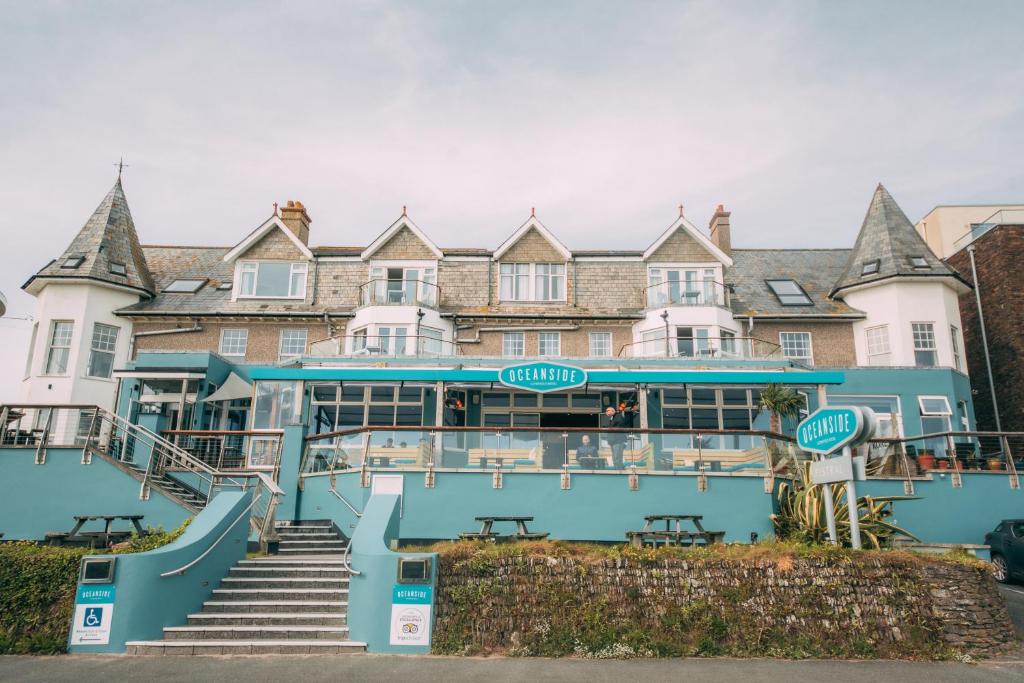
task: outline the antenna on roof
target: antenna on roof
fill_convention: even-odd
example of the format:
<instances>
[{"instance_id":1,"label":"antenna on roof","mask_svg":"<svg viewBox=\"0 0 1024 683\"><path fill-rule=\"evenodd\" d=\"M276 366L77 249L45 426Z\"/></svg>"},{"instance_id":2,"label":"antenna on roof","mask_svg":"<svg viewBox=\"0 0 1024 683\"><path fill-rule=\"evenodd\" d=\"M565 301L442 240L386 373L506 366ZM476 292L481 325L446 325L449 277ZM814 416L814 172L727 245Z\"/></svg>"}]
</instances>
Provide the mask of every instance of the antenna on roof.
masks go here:
<instances>
[{"instance_id":1,"label":"antenna on roof","mask_svg":"<svg viewBox=\"0 0 1024 683\"><path fill-rule=\"evenodd\" d=\"M118 175L117 177L119 181L121 180L123 168L130 166L123 163L123 155L118 162L114 164L112 164L118 168Z\"/></svg>"}]
</instances>

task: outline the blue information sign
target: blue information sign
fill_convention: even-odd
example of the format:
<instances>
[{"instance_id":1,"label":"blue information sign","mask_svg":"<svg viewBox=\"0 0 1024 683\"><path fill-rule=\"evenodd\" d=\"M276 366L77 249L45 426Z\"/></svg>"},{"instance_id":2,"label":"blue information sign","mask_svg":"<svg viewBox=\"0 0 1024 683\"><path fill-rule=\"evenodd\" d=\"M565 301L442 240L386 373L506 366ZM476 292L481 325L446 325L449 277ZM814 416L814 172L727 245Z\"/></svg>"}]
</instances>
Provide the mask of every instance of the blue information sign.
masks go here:
<instances>
[{"instance_id":1,"label":"blue information sign","mask_svg":"<svg viewBox=\"0 0 1024 683\"><path fill-rule=\"evenodd\" d=\"M814 412L799 424L797 430L797 443L803 450L823 454L831 454L856 441L867 433L867 422L861 409L857 407L823 407Z\"/></svg>"},{"instance_id":2,"label":"blue information sign","mask_svg":"<svg viewBox=\"0 0 1024 683\"><path fill-rule=\"evenodd\" d=\"M587 374L584 369L574 366L551 362L531 362L516 365L506 366L499 371L499 381L506 386L542 393L564 390L584 385L587 380Z\"/></svg>"}]
</instances>

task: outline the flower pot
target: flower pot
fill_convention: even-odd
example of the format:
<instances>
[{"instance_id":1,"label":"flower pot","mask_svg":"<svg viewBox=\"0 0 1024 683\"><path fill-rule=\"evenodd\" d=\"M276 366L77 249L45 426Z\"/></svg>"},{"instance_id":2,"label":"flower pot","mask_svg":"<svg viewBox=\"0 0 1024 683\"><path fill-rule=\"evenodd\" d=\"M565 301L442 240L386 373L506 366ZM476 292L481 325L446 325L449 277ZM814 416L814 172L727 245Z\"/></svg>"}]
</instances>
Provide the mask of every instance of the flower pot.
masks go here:
<instances>
[{"instance_id":1,"label":"flower pot","mask_svg":"<svg viewBox=\"0 0 1024 683\"><path fill-rule=\"evenodd\" d=\"M1003 470L1003 463L1001 459L995 457L987 459L987 466L988 470L993 471L999 471Z\"/></svg>"},{"instance_id":2,"label":"flower pot","mask_svg":"<svg viewBox=\"0 0 1024 683\"><path fill-rule=\"evenodd\" d=\"M948 470L950 467L950 462L944 459L938 461L938 469L943 470Z\"/></svg>"},{"instance_id":3,"label":"flower pot","mask_svg":"<svg viewBox=\"0 0 1024 683\"><path fill-rule=\"evenodd\" d=\"M917 466L923 471L933 469L935 465L935 455L922 453L917 456Z\"/></svg>"}]
</instances>

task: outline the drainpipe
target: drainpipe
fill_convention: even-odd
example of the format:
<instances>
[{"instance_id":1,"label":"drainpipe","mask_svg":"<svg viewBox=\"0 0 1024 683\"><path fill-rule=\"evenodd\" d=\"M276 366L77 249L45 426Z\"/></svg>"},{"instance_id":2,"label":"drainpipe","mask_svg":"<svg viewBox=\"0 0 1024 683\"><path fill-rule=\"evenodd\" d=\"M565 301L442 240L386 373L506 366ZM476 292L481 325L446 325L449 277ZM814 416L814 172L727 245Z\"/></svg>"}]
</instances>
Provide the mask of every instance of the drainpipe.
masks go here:
<instances>
[{"instance_id":1,"label":"drainpipe","mask_svg":"<svg viewBox=\"0 0 1024 683\"><path fill-rule=\"evenodd\" d=\"M976 302L981 333L989 385L993 407L996 430L1002 432L1000 416L990 357L980 291L980 285L976 268L975 253L975 248L972 243L967 248L970 257Z\"/></svg>"},{"instance_id":2,"label":"drainpipe","mask_svg":"<svg viewBox=\"0 0 1024 683\"><path fill-rule=\"evenodd\" d=\"M669 326L668 321L669 315L666 309L660 316L664 321L665 343L664 341L665 348L665 352L666 358L670 358Z\"/></svg>"}]
</instances>

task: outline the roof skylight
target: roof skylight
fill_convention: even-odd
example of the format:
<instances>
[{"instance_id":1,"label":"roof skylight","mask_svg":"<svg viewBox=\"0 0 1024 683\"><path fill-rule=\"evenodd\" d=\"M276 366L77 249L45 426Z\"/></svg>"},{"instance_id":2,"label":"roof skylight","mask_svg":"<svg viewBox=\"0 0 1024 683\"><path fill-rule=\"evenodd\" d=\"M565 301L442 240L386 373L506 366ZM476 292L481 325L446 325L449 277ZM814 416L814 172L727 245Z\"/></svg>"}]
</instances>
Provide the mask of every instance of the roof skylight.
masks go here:
<instances>
[{"instance_id":1,"label":"roof skylight","mask_svg":"<svg viewBox=\"0 0 1024 683\"><path fill-rule=\"evenodd\" d=\"M776 279L774 280L767 280L766 283L773 292L783 306L798 306L813 305L813 302L800 285L793 280L789 279Z\"/></svg>"},{"instance_id":2,"label":"roof skylight","mask_svg":"<svg viewBox=\"0 0 1024 683\"><path fill-rule=\"evenodd\" d=\"M876 274L879 272L880 261L877 259L863 263L862 268L861 276L864 276Z\"/></svg>"},{"instance_id":3,"label":"roof skylight","mask_svg":"<svg viewBox=\"0 0 1024 683\"><path fill-rule=\"evenodd\" d=\"M911 266L915 269L930 269L930 265L925 257L921 255L912 255L908 256L908 260Z\"/></svg>"},{"instance_id":4,"label":"roof skylight","mask_svg":"<svg viewBox=\"0 0 1024 683\"><path fill-rule=\"evenodd\" d=\"M110 273L121 276L127 276L126 265L122 263L110 262Z\"/></svg>"},{"instance_id":5,"label":"roof skylight","mask_svg":"<svg viewBox=\"0 0 1024 683\"><path fill-rule=\"evenodd\" d=\"M85 257L81 255L73 255L65 259L60 268L70 269L74 269L79 267L85 261Z\"/></svg>"},{"instance_id":6,"label":"roof skylight","mask_svg":"<svg viewBox=\"0 0 1024 683\"><path fill-rule=\"evenodd\" d=\"M162 289L163 293L187 293L191 294L200 290L206 283L207 279L176 279L167 286Z\"/></svg>"}]
</instances>

